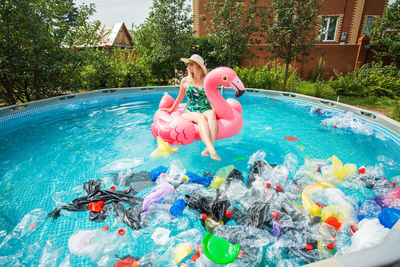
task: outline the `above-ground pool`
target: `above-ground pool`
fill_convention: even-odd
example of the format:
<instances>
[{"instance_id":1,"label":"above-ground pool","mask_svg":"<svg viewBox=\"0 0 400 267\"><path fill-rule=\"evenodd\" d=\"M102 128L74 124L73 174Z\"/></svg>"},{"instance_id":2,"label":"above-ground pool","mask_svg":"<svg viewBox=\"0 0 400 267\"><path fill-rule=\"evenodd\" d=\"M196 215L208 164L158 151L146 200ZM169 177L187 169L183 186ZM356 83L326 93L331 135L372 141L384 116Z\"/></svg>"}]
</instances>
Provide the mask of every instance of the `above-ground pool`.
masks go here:
<instances>
[{"instance_id":1,"label":"above-ground pool","mask_svg":"<svg viewBox=\"0 0 400 267\"><path fill-rule=\"evenodd\" d=\"M355 250L352 236L358 230L360 220L376 218L384 208L399 208L400 202L382 203L383 195L395 189L400 182L400 137L395 133L345 110L336 110L327 105L318 105L277 94L248 92L238 99L242 105L244 126L239 134L230 138L216 141L215 149L223 160L219 162L200 155L205 146L201 141L179 147L179 152L166 158L150 159L149 154L158 147L150 129L153 117L164 91L176 98L177 89L164 88L151 90L113 90L52 99L45 103L4 109L0 114L0 262L1 266L70 266L85 266L89 265L112 266L116 262L131 258L140 259L140 266L173 266L185 262L189 265L208 266L212 264L198 246L207 232L202 224L202 212L186 206L182 216L171 216L170 207L179 198L199 194L210 199L217 197L216 185L212 188L191 182L189 172L204 177L212 177L224 170L237 169L243 178L221 186L218 194L230 201L227 209L232 213L214 234L241 245L239 256L230 264L246 266L266 265L293 266L309 263ZM111 208L103 222L89 221L89 211L74 212L63 210L57 220L45 217L54 209L86 195L82 184L95 179L102 179L101 189L123 191L128 187L130 178L139 188L137 197L141 198L163 180L175 185L175 192L167 195L140 215L139 229L134 230L117 218ZM334 194L323 186L307 195L318 205L344 205L350 209L345 215L333 210L330 217L336 217L340 225L335 229L317 220L302 199L302 191L314 183L329 183L342 193ZM153 185L148 173L161 166L170 169ZM245 214L253 210L246 227L240 227L238 214ZM255 208L257 202L268 204L268 212ZM158 240L154 233L162 235L163 231L171 231L165 240ZM231 91L225 90L224 97L235 97ZM137 183L134 179L138 173L144 174ZM341 163L349 165L341 170ZM131 207L124 203L126 209Z\"/></svg>"}]
</instances>

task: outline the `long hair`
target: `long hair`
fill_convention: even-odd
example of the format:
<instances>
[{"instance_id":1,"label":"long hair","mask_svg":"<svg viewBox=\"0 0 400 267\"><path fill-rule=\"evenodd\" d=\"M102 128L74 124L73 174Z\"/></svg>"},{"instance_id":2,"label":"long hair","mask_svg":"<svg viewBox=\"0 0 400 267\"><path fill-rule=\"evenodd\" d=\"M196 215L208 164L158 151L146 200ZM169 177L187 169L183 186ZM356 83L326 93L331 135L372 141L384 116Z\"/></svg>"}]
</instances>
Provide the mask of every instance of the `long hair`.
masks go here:
<instances>
[{"instance_id":1,"label":"long hair","mask_svg":"<svg viewBox=\"0 0 400 267\"><path fill-rule=\"evenodd\" d=\"M205 77L205 75L201 68L197 63L193 62L197 67L196 66L196 71L193 73L192 73L187 69L188 73L187 78L188 84L191 85L193 81L196 85L199 83L201 79Z\"/></svg>"}]
</instances>

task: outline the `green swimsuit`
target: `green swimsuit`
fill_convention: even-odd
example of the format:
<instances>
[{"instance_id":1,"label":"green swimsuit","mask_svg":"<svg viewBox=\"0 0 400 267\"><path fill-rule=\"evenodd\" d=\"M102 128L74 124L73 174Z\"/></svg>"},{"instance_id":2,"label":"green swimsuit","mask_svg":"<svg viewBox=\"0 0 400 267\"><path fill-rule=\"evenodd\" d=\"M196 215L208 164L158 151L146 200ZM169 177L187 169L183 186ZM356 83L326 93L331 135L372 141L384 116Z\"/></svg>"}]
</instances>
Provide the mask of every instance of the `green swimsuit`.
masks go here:
<instances>
[{"instance_id":1,"label":"green swimsuit","mask_svg":"<svg viewBox=\"0 0 400 267\"><path fill-rule=\"evenodd\" d=\"M188 102L186 106L187 111L192 112L198 112L202 113L208 110L212 109L208 99L207 98L204 89L205 88L199 89L193 86L189 86L189 87L186 92L186 97L187 95Z\"/></svg>"}]
</instances>

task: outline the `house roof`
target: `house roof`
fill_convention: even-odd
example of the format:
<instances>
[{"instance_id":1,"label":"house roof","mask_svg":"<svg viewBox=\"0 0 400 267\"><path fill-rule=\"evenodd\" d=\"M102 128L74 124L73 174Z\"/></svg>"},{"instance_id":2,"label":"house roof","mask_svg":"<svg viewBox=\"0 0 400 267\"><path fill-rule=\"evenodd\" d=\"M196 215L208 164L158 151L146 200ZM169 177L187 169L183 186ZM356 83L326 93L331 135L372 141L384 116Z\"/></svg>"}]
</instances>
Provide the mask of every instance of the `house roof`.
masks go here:
<instances>
[{"instance_id":1,"label":"house roof","mask_svg":"<svg viewBox=\"0 0 400 267\"><path fill-rule=\"evenodd\" d=\"M111 24L107 24L102 26L100 26L99 32L101 40L100 41L97 46L100 47L109 46L132 47L133 43L132 38L124 23L120 21L120 23ZM122 38L125 37L127 38Z\"/></svg>"}]
</instances>

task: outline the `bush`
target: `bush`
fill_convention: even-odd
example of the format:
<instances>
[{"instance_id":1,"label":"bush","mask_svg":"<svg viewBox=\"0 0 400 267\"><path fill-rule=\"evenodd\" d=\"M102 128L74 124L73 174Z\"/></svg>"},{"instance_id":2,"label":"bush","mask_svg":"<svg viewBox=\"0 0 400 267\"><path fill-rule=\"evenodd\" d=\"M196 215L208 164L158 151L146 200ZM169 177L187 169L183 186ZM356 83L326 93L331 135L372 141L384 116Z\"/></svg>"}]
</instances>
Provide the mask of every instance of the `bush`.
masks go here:
<instances>
[{"instance_id":1,"label":"bush","mask_svg":"<svg viewBox=\"0 0 400 267\"><path fill-rule=\"evenodd\" d=\"M317 97L328 98L332 99L336 96L336 92L329 86L329 84L323 81L319 80L315 82L298 79L295 84L296 92L301 94L314 96Z\"/></svg>"},{"instance_id":2,"label":"bush","mask_svg":"<svg viewBox=\"0 0 400 267\"><path fill-rule=\"evenodd\" d=\"M264 67L260 68L253 68L249 69L236 67L235 70L239 77L247 88L255 88L273 90L282 90L284 78L285 70L284 66L280 65L277 61L272 61L274 62L267 63ZM293 88L294 85L297 78L296 77L295 69L290 67L288 77L287 84L287 88Z\"/></svg>"},{"instance_id":3,"label":"bush","mask_svg":"<svg viewBox=\"0 0 400 267\"><path fill-rule=\"evenodd\" d=\"M89 51L85 63L81 68L79 78L81 82L81 89L92 90L103 88L122 87L134 87L147 85L150 78L150 71L137 60L133 51L116 48L111 52L104 50L95 50Z\"/></svg>"},{"instance_id":4,"label":"bush","mask_svg":"<svg viewBox=\"0 0 400 267\"><path fill-rule=\"evenodd\" d=\"M384 66L380 63L374 63L372 64L366 64L358 68L354 71L350 72L345 75L341 73L336 73L334 78L331 78L330 83L331 88L339 95L352 96L359 96L363 97L368 96L376 96L378 97L385 96L389 97L400 96L400 71L393 65L388 65Z\"/></svg>"}]
</instances>

